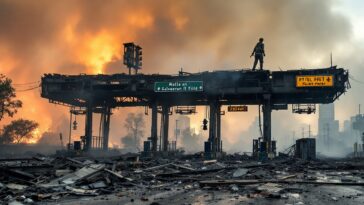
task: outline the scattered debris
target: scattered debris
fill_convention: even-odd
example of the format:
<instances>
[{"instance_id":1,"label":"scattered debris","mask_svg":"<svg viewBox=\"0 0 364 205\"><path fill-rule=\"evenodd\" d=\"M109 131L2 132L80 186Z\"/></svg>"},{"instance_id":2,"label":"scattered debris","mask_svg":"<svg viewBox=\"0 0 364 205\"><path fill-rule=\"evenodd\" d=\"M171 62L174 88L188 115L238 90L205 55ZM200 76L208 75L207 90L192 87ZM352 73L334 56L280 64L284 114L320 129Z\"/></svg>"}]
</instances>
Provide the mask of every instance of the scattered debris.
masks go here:
<instances>
[{"instance_id":1,"label":"scattered debris","mask_svg":"<svg viewBox=\"0 0 364 205\"><path fill-rule=\"evenodd\" d=\"M204 190L216 190L231 193L231 200L252 200L260 198L266 198L270 200L292 200L296 204L301 202L303 193L310 191L307 187L324 185L334 187L352 186L359 187L364 186L362 170L364 166L363 162L331 161L309 161L287 158L273 160L263 163L251 160L245 155L234 154L218 160L211 160L205 161L201 158L193 156L173 159L165 159L159 158L154 160L123 156L111 158L71 157L64 158L60 157L44 157L40 159L22 159L0 160L0 202L7 204L31 204L55 202L74 197L94 197L98 196L107 201L110 194L121 199L128 199L124 202L139 201L146 202L150 204L158 204L156 200L163 200L164 196L161 192L169 192L196 193L205 194ZM363 196L362 192L350 194L350 198L358 198ZM341 197L330 195L328 198L334 201L340 201ZM151 197L152 193L157 194Z\"/></svg>"},{"instance_id":2,"label":"scattered debris","mask_svg":"<svg viewBox=\"0 0 364 205\"><path fill-rule=\"evenodd\" d=\"M233 184L229 186L231 191L235 192L239 191L239 187L237 185Z\"/></svg>"}]
</instances>

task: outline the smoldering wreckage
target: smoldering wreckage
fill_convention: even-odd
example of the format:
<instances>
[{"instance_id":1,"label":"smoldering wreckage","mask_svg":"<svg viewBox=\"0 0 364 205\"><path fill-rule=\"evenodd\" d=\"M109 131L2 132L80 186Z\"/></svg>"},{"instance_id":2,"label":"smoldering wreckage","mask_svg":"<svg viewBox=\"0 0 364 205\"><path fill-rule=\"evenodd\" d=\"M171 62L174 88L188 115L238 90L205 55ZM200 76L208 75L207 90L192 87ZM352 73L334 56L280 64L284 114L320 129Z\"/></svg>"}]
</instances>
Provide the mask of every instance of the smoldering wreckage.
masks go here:
<instances>
[{"instance_id":1,"label":"smoldering wreckage","mask_svg":"<svg viewBox=\"0 0 364 205\"><path fill-rule=\"evenodd\" d=\"M218 160L205 160L201 154L187 155L171 158L161 158L157 159L141 158L136 154L126 154L121 156L107 157L63 157L37 156L32 158L2 159L0 163L1 167L0 199L2 203L15 204L98 204L108 203L117 204L225 204L269 202L274 200L278 203L287 204L359 204L363 202L364 198L363 192L364 164L361 160L304 160L287 156L264 162L260 162L246 155L226 155Z\"/></svg>"},{"instance_id":2,"label":"smoldering wreckage","mask_svg":"<svg viewBox=\"0 0 364 205\"><path fill-rule=\"evenodd\" d=\"M253 71L249 69L224 71L203 72L194 74L180 71L178 76L157 74L149 75L136 73L140 67L139 58L141 48L133 44L125 44L124 63L129 67L129 74L99 75L75 75L45 74L42 78L41 87L41 96L52 103L71 106L71 115L85 115L85 135L78 141L68 143L68 151L51 156L38 155L31 158L10 158L0 159L0 201L6 204L162 204L294 204L359 204L364 202L363 188L364 182L364 162L357 158L341 160L323 159L317 161L315 139L308 138L299 140L285 152L276 155L276 143L271 137L271 111L286 109L288 104L292 104L292 112L298 114L315 112L315 104L332 103L350 88L347 71L335 66L319 69L305 69L285 71ZM110 116L115 107L143 106L151 110L151 135L144 143L143 152L136 154L120 154L108 155L108 147ZM253 150L251 155L231 154L224 153L222 148L221 125L222 106L229 106L230 111L243 111L247 109L240 105L257 105L262 108L263 120L262 137L253 141ZM175 143L168 138L169 116L174 106L177 114L192 114L196 106L209 106L209 117L203 121L203 128L209 132L208 140L204 144L204 151L193 155L180 154L176 148ZM92 132L94 112L100 114L101 136L94 136ZM157 121L159 112L161 116L161 136L158 137ZM91 154L96 150L103 150L104 154L98 155ZM131 74L131 69L135 69L135 75Z\"/></svg>"}]
</instances>

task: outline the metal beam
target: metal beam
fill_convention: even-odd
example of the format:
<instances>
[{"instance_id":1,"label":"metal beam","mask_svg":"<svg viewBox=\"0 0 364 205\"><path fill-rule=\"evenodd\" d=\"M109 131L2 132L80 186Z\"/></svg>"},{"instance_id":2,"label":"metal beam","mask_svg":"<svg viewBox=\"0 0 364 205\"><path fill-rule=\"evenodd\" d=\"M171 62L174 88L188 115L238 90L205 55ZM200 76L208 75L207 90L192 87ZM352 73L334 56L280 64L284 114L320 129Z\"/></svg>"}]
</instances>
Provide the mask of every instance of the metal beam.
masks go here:
<instances>
[{"instance_id":1,"label":"metal beam","mask_svg":"<svg viewBox=\"0 0 364 205\"><path fill-rule=\"evenodd\" d=\"M263 141L267 143L267 153L269 153L272 151L271 146L271 115L272 111L270 97L272 97L268 94L266 95L264 95L263 114Z\"/></svg>"},{"instance_id":2,"label":"metal beam","mask_svg":"<svg viewBox=\"0 0 364 205\"><path fill-rule=\"evenodd\" d=\"M210 104L210 108L209 131L209 141L211 144L211 156L213 159L216 155L217 147L217 131L216 127L217 117L217 106L216 101L212 101Z\"/></svg>"},{"instance_id":3,"label":"metal beam","mask_svg":"<svg viewBox=\"0 0 364 205\"><path fill-rule=\"evenodd\" d=\"M110 107L106 107L103 119L103 150L106 151L108 150L109 135L110 125L111 111Z\"/></svg>"},{"instance_id":4,"label":"metal beam","mask_svg":"<svg viewBox=\"0 0 364 205\"><path fill-rule=\"evenodd\" d=\"M156 99L161 103L167 103L171 106L196 105L206 105L211 97L219 97L221 104L225 105L239 103L237 104L256 105L263 104L262 97L266 92L272 95L271 104L287 104L330 103L343 93L350 87L348 83L348 72L341 68L326 68L324 69L294 70L288 71L263 72L240 71L221 71L197 73L186 76L161 75L157 74L149 75L138 75L132 76L120 74L110 75L70 75L48 74L42 77L42 91L41 96L50 100L49 102L72 106L86 106L86 101L91 97L95 106L104 106L105 101L110 107L146 106L150 106L148 99ZM154 83L159 82L177 82L179 81L203 81L204 88L202 92L175 92L158 93L154 91ZM323 87L319 89L316 87L296 87L296 76L303 75L323 75L332 75L335 80L333 87Z\"/></svg>"},{"instance_id":5,"label":"metal beam","mask_svg":"<svg viewBox=\"0 0 364 205\"><path fill-rule=\"evenodd\" d=\"M86 110L85 130L85 145L84 150L89 151L91 150L92 144L92 123L93 121L92 102L88 102Z\"/></svg>"},{"instance_id":6,"label":"metal beam","mask_svg":"<svg viewBox=\"0 0 364 205\"><path fill-rule=\"evenodd\" d=\"M217 147L216 151L218 152L222 152L222 148L221 133L221 105L217 105L216 110L216 129Z\"/></svg>"},{"instance_id":7,"label":"metal beam","mask_svg":"<svg viewBox=\"0 0 364 205\"><path fill-rule=\"evenodd\" d=\"M170 107L166 105L163 105L162 108L162 113L163 117L162 124L162 131L163 129L162 136L162 151L166 152L167 150L168 152L168 148L169 140L168 142L169 122L169 109Z\"/></svg>"},{"instance_id":8,"label":"metal beam","mask_svg":"<svg viewBox=\"0 0 364 205\"><path fill-rule=\"evenodd\" d=\"M152 108L151 125L151 134L152 148L152 152L157 152L158 148L157 149L158 143L158 138L157 133L158 133L157 129L158 111L157 104L154 102L152 105L151 110Z\"/></svg>"}]
</instances>

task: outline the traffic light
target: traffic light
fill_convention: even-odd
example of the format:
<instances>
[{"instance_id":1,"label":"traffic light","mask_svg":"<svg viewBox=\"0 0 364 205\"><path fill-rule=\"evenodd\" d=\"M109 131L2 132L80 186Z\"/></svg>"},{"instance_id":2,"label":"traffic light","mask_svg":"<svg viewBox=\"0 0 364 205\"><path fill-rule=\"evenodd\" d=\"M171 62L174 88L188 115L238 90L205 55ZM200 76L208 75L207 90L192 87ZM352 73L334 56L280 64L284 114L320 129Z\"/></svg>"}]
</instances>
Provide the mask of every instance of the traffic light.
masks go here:
<instances>
[{"instance_id":1,"label":"traffic light","mask_svg":"<svg viewBox=\"0 0 364 205\"><path fill-rule=\"evenodd\" d=\"M133 43L124 43L124 49L123 64L126 65L129 69L134 67L135 63L135 44Z\"/></svg>"},{"instance_id":2,"label":"traffic light","mask_svg":"<svg viewBox=\"0 0 364 205\"><path fill-rule=\"evenodd\" d=\"M135 49L136 57L136 66L135 64L136 69L141 69L142 63L142 48L140 46L136 46L136 51Z\"/></svg>"},{"instance_id":3,"label":"traffic light","mask_svg":"<svg viewBox=\"0 0 364 205\"><path fill-rule=\"evenodd\" d=\"M74 120L73 125L73 130L77 130L77 122L78 121Z\"/></svg>"},{"instance_id":4,"label":"traffic light","mask_svg":"<svg viewBox=\"0 0 364 205\"><path fill-rule=\"evenodd\" d=\"M142 48L139 46L131 42L132 43L124 43L124 51L123 64L126 65L129 70L129 74L131 74L131 69L133 68L135 71L136 74L139 68L140 70L142 66Z\"/></svg>"},{"instance_id":5,"label":"traffic light","mask_svg":"<svg viewBox=\"0 0 364 205\"><path fill-rule=\"evenodd\" d=\"M203 121L203 130L207 130L207 125L208 121L209 120L205 119Z\"/></svg>"}]
</instances>

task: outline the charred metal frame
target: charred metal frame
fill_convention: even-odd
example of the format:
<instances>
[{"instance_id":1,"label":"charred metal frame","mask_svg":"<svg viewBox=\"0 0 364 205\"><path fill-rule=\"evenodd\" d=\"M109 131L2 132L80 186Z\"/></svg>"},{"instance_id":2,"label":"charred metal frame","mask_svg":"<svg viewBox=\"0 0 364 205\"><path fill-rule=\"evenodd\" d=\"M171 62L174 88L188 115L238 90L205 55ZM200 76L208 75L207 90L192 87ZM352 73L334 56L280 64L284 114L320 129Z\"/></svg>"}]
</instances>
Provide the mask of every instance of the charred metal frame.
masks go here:
<instances>
[{"instance_id":1,"label":"charred metal frame","mask_svg":"<svg viewBox=\"0 0 364 205\"><path fill-rule=\"evenodd\" d=\"M86 109L86 123L85 132L86 144L85 149L90 151L92 143L92 112L103 113L103 145L105 150L107 148L111 109L118 107L148 106L151 110L151 151L154 153L158 152L158 131L157 127L158 113L158 108L161 108L161 120L162 130L161 151L166 152L168 148L168 131L170 110L176 106L210 106L209 133L208 141L211 145L210 156L217 157L222 151L221 128L221 105L263 105L263 139L268 145L268 153L271 149L271 110L290 104L305 104L332 103L349 88L348 72L342 68L330 67L331 68L281 71L261 71L239 70L205 72L192 74L176 75L165 75L155 74L147 75L143 74L131 75L124 74L102 75L73 75L45 74L42 78L42 89L41 96L48 99L52 103L78 107ZM176 82L179 81L203 81L203 92L168 92L160 93L154 91L154 82ZM297 75L333 75L334 85L330 87L296 87L296 79Z\"/></svg>"}]
</instances>

